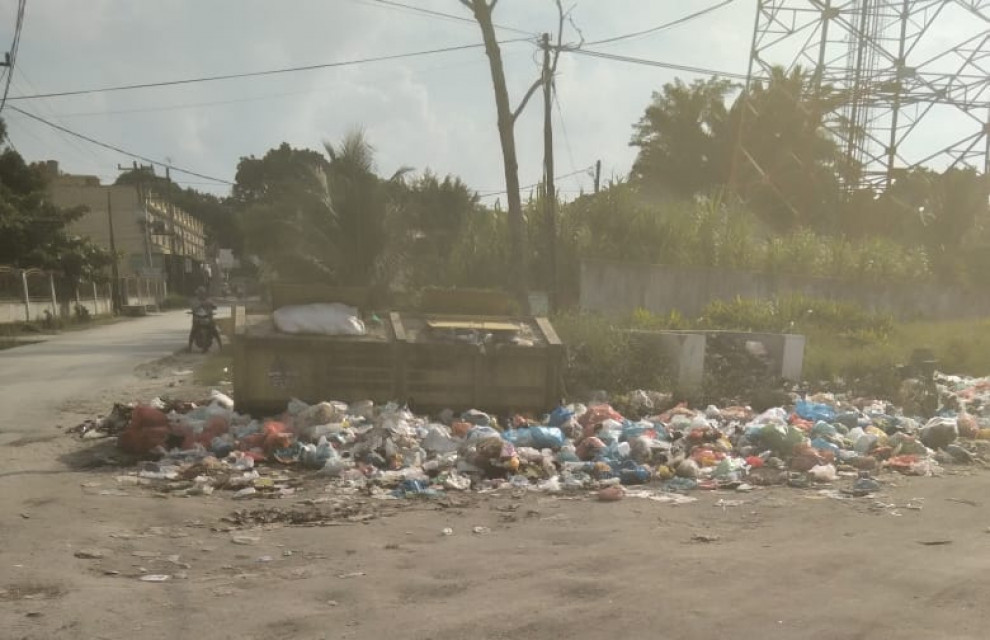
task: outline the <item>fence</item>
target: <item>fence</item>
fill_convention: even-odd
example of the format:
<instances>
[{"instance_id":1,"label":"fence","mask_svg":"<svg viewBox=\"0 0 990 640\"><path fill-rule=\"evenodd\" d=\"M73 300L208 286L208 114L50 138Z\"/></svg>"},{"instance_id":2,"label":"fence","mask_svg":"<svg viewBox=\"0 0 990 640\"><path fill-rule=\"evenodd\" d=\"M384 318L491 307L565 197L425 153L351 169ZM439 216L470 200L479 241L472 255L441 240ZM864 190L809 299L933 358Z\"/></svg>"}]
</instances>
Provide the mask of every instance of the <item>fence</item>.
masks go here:
<instances>
[{"instance_id":1,"label":"fence","mask_svg":"<svg viewBox=\"0 0 990 640\"><path fill-rule=\"evenodd\" d=\"M77 306L85 309L91 316L110 315L114 312L113 287L109 282L101 283L82 281L73 286L54 273L37 269L22 269L0 266L0 324L43 320L48 313L55 317L68 318L75 313ZM120 306L157 306L165 297L167 289L163 279L131 276L119 279Z\"/></svg>"},{"instance_id":2,"label":"fence","mask_svg":"<svg viewBox=\"0 0 990 640\"><path fill-rule=\"evenodd\" d=\"M925 283L903 284L876 284L797 276L711 269L698 269L645 264L598 261L582 261L580 278L580 306L582 310L612 314L624 314L639 308L664 315L675 310L688 317L697 317L709 303L715 300L731 300L737 297L752 299L769 299L790 294L801 294L811 297L853 302L871 310L888 312L901 319L924 318L934 320L945 320L989 316L990 312L990 297L987 292Z\"/></svg>"}]
</instances>

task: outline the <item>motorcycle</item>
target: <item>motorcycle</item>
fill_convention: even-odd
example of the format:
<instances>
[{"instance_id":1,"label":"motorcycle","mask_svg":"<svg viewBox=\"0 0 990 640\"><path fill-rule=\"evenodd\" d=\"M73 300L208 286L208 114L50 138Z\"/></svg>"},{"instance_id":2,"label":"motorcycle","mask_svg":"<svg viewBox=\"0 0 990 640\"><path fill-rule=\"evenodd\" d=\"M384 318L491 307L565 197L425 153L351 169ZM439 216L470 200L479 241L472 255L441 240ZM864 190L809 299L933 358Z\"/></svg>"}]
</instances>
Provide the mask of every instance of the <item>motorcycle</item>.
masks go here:
<instances>
[{"instance_id":1,"label":"motorcycle","mask_svg":"<svg viewBox=\"0 0 990 640\"><path fill-rule=\"evenodd\" d=\"M213 312L207 308L200 307L187 313L192 313L192 333L193 343L204 353L208 352L212 345L216 331L216 327Z\"/></svg>"}]
</instances>

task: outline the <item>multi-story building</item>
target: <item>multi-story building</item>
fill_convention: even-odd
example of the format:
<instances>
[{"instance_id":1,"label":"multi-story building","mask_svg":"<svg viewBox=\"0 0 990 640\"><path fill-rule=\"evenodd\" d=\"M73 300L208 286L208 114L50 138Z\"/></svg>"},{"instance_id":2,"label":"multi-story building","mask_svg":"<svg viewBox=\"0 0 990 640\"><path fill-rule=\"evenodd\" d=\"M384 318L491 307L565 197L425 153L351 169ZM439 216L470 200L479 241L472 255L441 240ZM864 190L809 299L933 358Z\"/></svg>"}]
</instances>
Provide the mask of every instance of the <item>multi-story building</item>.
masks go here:
<instances>
[{"instance_id":1,"label":"multi-story building","mask_svg":"<svg viewBox=\"0 0 990 640\"><path fill-rule=\"evenodd\" d=\"M140 185L103 185L97 176L59 174L57 162L50 161L44 164L50 178L49 191L53 204L63 208L84 207L87 211L69 226L69 231L89 238L101 247L112 248L119 254L118 271L121 278L165 279L169 290L188 294L205 281L207 258L204 226L200 221L167 201L164 196Z\"/></svg>"}]
</instances>

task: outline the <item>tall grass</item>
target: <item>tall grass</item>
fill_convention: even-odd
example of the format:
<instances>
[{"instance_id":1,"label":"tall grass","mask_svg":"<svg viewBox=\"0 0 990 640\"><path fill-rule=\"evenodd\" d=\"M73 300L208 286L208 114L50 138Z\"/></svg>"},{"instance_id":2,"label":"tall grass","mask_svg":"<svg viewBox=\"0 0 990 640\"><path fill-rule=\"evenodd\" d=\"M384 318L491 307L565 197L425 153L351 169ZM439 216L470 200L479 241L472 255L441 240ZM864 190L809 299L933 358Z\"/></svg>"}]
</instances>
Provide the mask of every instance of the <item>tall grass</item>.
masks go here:
<instances>
[{"instance_id":1,"label":"tall grass","mask_svg":"<svg viewBox=\"0 0 990 640\"><path fill-rule=\"evenodd\" d=\"M595 258L694 267L736 269L770 273L831 278L847 281L884 283L929 281L934 277L931 262L924 249L907 247L885 237L853 239L823 235L805 228L782 236L770 234L743 206L715 196L693 200L644 200L630 185L619 185L596 195L581 198L563 207L560 238L562 261L566 268L575 271L581 258ZM530 220L538 215L539 209L532 209Z\"/></svg>"}]
</instances>

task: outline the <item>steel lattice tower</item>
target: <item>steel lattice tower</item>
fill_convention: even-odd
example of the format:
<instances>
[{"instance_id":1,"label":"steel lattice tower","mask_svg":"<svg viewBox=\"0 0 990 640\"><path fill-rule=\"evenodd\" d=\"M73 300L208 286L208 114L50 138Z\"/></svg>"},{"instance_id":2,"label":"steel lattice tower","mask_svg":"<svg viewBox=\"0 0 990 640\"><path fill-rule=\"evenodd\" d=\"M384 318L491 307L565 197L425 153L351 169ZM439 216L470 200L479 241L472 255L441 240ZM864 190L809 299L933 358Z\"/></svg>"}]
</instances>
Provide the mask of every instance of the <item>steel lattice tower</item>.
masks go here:
<instances>
[{"instance_id":1,"label":"steel lattice tower","mask_svg":"<svg viewBox=\"0 0 990 640\"><path fill-rule=\"evenodd\" d=\"M990 176L990 0L759 0L747 84L767 82L774 67L801 68L812 74L806 90L819 93L823 91L836 98L836 106L826 115L825 125L839 143L850 166L862 168L842 177L846 191L888 188L899 170L926 165L939 170L966 165Z\"/></svg>"}]
</instances>

